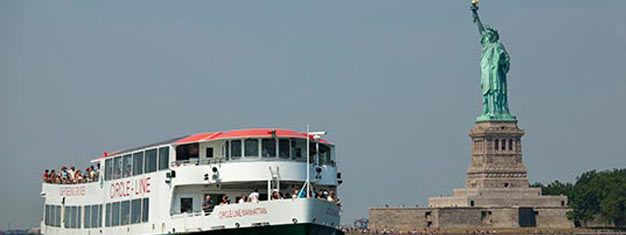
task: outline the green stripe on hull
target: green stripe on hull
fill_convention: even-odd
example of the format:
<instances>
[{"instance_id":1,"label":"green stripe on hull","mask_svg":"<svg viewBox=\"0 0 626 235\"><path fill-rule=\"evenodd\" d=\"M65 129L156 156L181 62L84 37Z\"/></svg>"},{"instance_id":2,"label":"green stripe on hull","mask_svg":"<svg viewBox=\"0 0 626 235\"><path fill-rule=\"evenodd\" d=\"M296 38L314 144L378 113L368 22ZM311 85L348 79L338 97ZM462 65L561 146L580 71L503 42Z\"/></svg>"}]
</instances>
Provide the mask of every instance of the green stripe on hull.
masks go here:
<instances>
[{"instance_id":1,"label":"green stripe on hull","mask_svg":"<svg viewBox=\"0 0 626 235\"><path fill-rule=\"evenodd\" d=\"M205 235L212 234L218 234L237 235L241 234L252 235L319 235L344 235L344 233L340 230L333 228L315 224L289 224L285 225L275 225L267 226L251 227L235 229L228 229L199 232L187 233L190 234L201 234Z\"/></svg>"}]
</instances>

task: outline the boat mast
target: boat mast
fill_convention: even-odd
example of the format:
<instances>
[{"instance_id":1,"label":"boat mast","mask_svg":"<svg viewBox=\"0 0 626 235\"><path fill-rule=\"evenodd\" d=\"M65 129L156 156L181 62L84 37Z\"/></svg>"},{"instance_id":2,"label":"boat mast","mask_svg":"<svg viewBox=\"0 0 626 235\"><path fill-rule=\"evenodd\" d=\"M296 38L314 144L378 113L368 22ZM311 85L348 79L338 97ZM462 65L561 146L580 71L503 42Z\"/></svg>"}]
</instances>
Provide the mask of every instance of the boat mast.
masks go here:
<instances>
[{"instance_id":1,"label":"boat mast","mask_svg":"<svg viewBox=\"0 0 626 235\"><path fill-rule=\"evenodd\" d=\"M309 136L309 132L310 132L309 128L309 124L307 124L307 128L306 133L307 133L306 140L306 151L307 155L306 166L306 197L309 198L310 196L310 158L309 141L310 143Z\"/></svg>"}]
</instances>

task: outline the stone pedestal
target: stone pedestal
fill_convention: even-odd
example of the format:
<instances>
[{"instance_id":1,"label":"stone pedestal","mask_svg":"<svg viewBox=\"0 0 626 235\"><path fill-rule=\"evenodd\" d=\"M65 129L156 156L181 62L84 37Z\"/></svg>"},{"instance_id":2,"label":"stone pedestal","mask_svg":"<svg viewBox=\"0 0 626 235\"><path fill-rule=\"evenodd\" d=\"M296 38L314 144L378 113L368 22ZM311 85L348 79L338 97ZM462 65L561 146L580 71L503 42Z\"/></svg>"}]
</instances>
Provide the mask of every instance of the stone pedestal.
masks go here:
<instances>
[{"instance_id":1,"label":"stone pedestal","mask_svg":"<svg viewBox=\"0 0 626 235\"><path fill-rule=\"evenodd\" d=\"M517 127L517 121L508 121L506 122L480 122L468 133L472 140L471 163L467 173L466 184L466 188L528 188L527 170L522 161L522 151L521 138L525 132Z\"/></svg>"},{"instance_id":2,"label":"stone pedestal","mask_svg":"<svg viewBox=\"0 0 626 235\"><path fill-rule=\"evenodd\" d=\"M536 226L551 227L571 227L572 223L566 219L567 203L567 196L545 196L541 194L541 188L533 188L529 187L526 168L522 160L522 147L521 138L525 132L517 127L517 121L487 121L476 123L475 127L468 132L472 142L471 161L466 180L466 188L454 189L451 196L429 198L428 207L432 210L444 209L454 215L454 210L465 216L449 221L458 221L449 223L438 222L438 226L446 227L447 226L454 227L474 222L464 221L468 214L476 213L474 220L479 217L481 222L475 226L508 227L532 227ZM499 223L494 220L498 214L500 218Z\"/></svg>"},{"instance_id":3,"label":"stone pedestal","mask_svg":"<svg viewBox=\"0 0 626 235\"><path fill-rule=\"evenodd\" d=\"M527 171L522 159L522 147L521 138L525 132L517 127L517 121L488 121L486 122L478 122L474 128L468 132L472 142L471 161L466 180L466 188L453 190L452 196L446 197L437 197L429 198L429 207L466 207L503 206L524 207L547 206L559 207L567 205L567 196L541 196L541 188L530 188L527 176Z\"/></svg>"},{"instance_id":4,"label":"stone pedestal","mask_svg":"<svg viewBox=\"0 0 626 235\"><path fill-rule=\"evenodd\" d=\"M568 220L566 214L568 210L566 196L545 196L541 194L541 188L533 188L529 187L526 168L522 160L522 145L521 138L525 132L518 128L516 120L510 121L491 121L477 122L475 127L468 132L472 142L471 163L467 173L465 188L454 189L451 196L433 197L429 198L427 207L401 208L370 208L370 229L375 230L393 229L397 231L410 231L425 227L446 228L504 228L527 227L554 228L569 228L573 226L572 222Z\"/></svg>"},{"instance_id":5,"label":"stone pedestal","mask_svg":"<svg viewBox=\"0 0 626 235\"><path fill-rule=\"evenodd\" d=\"M471 161L465 182L465 188L454 189L451 196L434 197L428 198L428 207L400 208L370 208L370 229L375 230L392 229L396 231L406 231L419 230L424 227L445 228L505 228L528 227L551 228L573 228L573 223L567 219L567 196L547 196L541 195L541 188L530 188L528 182L528 178L522 157L522 138L524 131L518 128L516 119L508 121L487 121L477 122L475 127L468 132L472 142Z\"/></svg>"}]
</instances>

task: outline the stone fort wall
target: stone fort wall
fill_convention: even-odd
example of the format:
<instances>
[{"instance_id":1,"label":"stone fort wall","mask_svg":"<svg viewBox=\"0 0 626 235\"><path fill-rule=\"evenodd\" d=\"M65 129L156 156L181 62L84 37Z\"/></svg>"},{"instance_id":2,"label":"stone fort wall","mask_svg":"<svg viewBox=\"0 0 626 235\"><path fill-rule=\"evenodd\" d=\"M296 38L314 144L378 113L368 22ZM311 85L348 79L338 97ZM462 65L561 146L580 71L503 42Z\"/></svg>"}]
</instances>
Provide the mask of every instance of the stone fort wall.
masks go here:
<instances>
[{"instance_id":1,"label":"stone fort wall","mask_svg":"<svg viewBox=\"0 0 626 235\"><path fill-rule=\"evenodd\" d=\"M369 212L370 223L368 227L372 230L377 230L392 229L396 231L408 231L430 227L453 228L474 228L478 227L491 228L507 228L530 227L553 228L569 228L573 226L572 222L566 219L566 214L568 210L566 207L544 207L524 208L520 213L520 208L508 207L445 207L441 208L421 207L413 208L371 208ZM526 226L529 222L534 220L534 226ZM520 214L525 218L520 219Z\"/></svg>"}]
</instances>

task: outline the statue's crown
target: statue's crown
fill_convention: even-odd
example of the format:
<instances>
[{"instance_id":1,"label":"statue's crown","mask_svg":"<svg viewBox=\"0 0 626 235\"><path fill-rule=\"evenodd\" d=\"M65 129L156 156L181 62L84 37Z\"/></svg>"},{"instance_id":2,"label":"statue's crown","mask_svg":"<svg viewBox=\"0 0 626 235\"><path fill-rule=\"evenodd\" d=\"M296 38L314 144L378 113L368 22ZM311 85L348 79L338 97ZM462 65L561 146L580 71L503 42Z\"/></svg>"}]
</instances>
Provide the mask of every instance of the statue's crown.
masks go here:
<instances>
[{"instance_id":1,"label":"statue's crown","mask_svg":"<svg viewBox=\"0 0 626 235\"><path fill-rule=\"evenodd\" d=\"M492 34L493 38L497 41L499 38L499 33L496 29L491 27L492 26L487 25L486 24L484 33L487 34Z\"/></svg>"}]
</instances>

